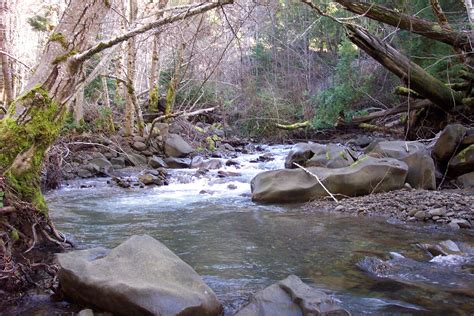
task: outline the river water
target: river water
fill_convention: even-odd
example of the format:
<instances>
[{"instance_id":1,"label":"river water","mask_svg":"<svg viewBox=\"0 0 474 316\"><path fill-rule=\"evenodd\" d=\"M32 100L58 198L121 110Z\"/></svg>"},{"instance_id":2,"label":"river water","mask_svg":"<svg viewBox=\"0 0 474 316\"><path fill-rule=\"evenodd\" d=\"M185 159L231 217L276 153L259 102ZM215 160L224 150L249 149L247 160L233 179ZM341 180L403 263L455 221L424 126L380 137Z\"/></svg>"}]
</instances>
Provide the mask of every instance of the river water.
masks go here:
<instances>
[{"instance_id":1,"label":"river water","mask_svg":"<svg viewBox=\"0 0 474 316\"><path fill-rule=\"evenodd\" d=\"M390 251L427 263L433 269L429 271L436 280L436 264L443 270L447 263L429 263L430 258L417 248L416 243L434 243L448 239L465 244L472 244L472 235L439 230L428 227L393 224L377 218L347 217L324 213L305 213L299 205L264 205L252 203L250 196L250 180L259 172L283 167L284 158L290 147L285 146L263 147L263 152L238 156L240 169L233 166L222 169L241 173L238 177L217 178L215 169L204 176L196 176L196 170L172 170L169 186L134 189L123 189L107 183L108 178L72 181L65 187L47 194L47 199L55 225L82 249L97 246L114 247L134 234L147 234L161 241L195 269L215 292L224 305L226 315L231 315L245 304L253 293L293 273L311 285L334 294L353 315L468 315L474 313L474 304L469 296L451 293L444 285L456 286L457 282L465 282L462 274L457 273L459 266L453 266L453 275L429 284L421 282L406 284L373 277L357 268L357 264L368 255L388 259ZM275 160L268 162L250 162L267 151L273 154ZM474 285L470 285L471 296Z\"/></svg>"}]
</instances>

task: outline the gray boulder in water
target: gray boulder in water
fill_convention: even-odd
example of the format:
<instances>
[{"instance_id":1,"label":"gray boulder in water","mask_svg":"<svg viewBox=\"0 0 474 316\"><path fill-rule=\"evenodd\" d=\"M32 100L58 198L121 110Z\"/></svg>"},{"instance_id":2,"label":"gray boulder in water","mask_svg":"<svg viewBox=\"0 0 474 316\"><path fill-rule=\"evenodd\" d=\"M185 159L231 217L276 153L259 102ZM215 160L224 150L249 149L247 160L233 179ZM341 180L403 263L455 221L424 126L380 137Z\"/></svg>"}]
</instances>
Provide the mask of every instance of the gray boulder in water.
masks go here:
<instances>
[{"instance_id":1,"label":"gray boulder in water","mask_svg":"<svg viewBox=\"0 0 474 316\"><path fill-rule=\"evenodd\" d=\"M222 307L213 291L203 282L198 274L188 265L161 243L148 235L133 236L104 256L103 248L75 251L57 255L60 267L59 276L60 287L67 297L82 304L89 305L120 315L203 315L207 316L220 315L222 311Z\"/></svg>"},{"instance_id":2,"label":"gray boulder in water","mask_svg":"<svg viewBox=\"0 0 474 316\"><path fill-rule=\"evenodd\" d=\"M335 301L328 295L305 284L295 275L291 275L285 279L262 290L254 295L249 304L234 316L272 316L276 315L283 316L324 315L351 315L348 311L337 305Z\"/></svg>"},{"instance_id":3,"label":"gray boulder in water","mask_svg":"<svg viewBox=\"0 0 474 316\"><path fill-rule=\"evenodd\" d=\"M387 158L376 158L364 156L355 163L348 167L335 169L319 168L308 168L306 169L318 176L329 191L334 194L339 194L347 196L357 196L380 192L385 192L403 188L409 167L403 162L395 159ZM327 193L314 177L301 169L293 170L284 169L280 170L268 171L259 174L251 180L252 197L253 201L274 203L305 202L313 200L320 197L324 197L328 195Z\"/></svg>"},{"instance_id":4,"label":"gray boulder in water","mask_svg":"<svg viewBox=\"0 0 474 316\"><path fill-rule=\"evenodd\" d=\"M194 150L180 135L176 134L169 134L167 138L166 139L164 146L165 154L169 157L184 157L193 152Z\"/></svg>"}]
</instances>

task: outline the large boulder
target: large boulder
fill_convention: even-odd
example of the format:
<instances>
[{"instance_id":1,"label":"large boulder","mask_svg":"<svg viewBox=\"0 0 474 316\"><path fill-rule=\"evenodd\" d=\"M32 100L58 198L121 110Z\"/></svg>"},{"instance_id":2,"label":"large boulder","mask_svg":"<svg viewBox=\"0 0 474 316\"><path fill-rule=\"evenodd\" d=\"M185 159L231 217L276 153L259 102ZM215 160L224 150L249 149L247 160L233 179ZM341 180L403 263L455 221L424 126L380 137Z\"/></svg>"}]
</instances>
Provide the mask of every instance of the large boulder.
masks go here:
<instances>
[{"instance_id":1,"label":"large boulder","mask_svg":"<svg viewBox=\"0 0 474 316\"><path fill-rule=\"evenodd\" d=\"M474 144L474 128L469 128L466 132L466 133L461 143L461 146L466 147L471 145Z\"/></svg>"},{"instance_id":2,"label":"large boulder","mask_svg":"<svg viewBox=\"0 0 474 316\"><path fill-rule=\"evenodd\" d=\"M215 169L220 169L223 165L223 164L222 160L218 159L211 159L205 160L201 157L194 157L192 160L191 164L191 168L204 169L212 170Z\"/></svg>"},{"instance_id":3,"label":"large boulder","mask_svg":"<svg viewBox=\"0 0 474 316\"><path fill-rule=\"evenodd\" d=\"M457 181L459 185L461 185L462 188L467 189L474 188L474 172L470 172L462 175L457 178Z\"/></svg>"},{"instance_id":4,"label":"large boulder","mask_svg":"<svg viewBox=\"0 0 474 316\"><path fill-rule=\"evenodd\" d=\"M125 153L124 156L126 160L130 162L133 166L142 166L147 164L147 158L142 155L129 152L131 153Z\"/></svg>"},{"instance_id":5,"label":"large boulder","mask_svg":"<svg viewBox=\"0 0 474 316\"><path fill-rule=\"evenodd\" d=\"M221 315L222 307L213 291L204 283L195 271L161 243L149 236L132 236L132 237L106 254L103 248L75 251L57 255L60 267L59 280L61 289L67 297L76 302L101 309L117 315Z\"/></svg>"},{"instance_id":6,"label":"large boulder","mask_svg":"<svg viewBox=\"0 0 474 316\"><path fill-rule=\"evenodd\" d=\"M376 158L364 156L352 165L344 168L333 169L312 167L307 168L307 170L318 176L329 191L334 194L339 194L347 196L357 196L380 192L385 192L402 188L404 186L409 167L404 162L390 158ZM294 170L285 169L262 172L251 180L252 200L260 202L274 202L278 203L295 202L306 202L320 197L324 197L328 195L315 177L300 169Z\"/></svg>"},{"instance_id":7,"label":"large boulder","mask_svg":"<svg viewBox=\"0 0 474 316\"><path fill-rule=\"evenodd\" d=\"M440 134L432 150L432 155L435 160L442 162L447 162L453 155L456 149L462 140L467 131L467 128L459 124L453 124L446 126Z\"/></svg>"},{"instance_id":8,"label":"large boulder","mask_svg":"<svg viewBox=\"0 0 474 316\"><path fill-rule=\"evenodd\" d=\"M167 157L169 158L165 158L164 161L167 165L169 168L176 169L180 169L189 168L191 163L191 159L187 158L183 158Z\"/></svg>"},{"instance_id":9,"label":"large boulder","mask_svg":"<svg viewBox=\"0 0 474 316\"><path fill-rule=\"evenodd\" d=\"M176 134L169 134L167 138L166 139L164 148L165 150L165 154L169 157L184 157L193 152L194 150L180 135Z\"/></svg>"},{"instance_id":10,"label":"large boulder","mask_svg":"<svg viewBox=\"0 0 474 316\"><path fill-rule=\"evenodd\" d=\"M110 174L113 170L113 168L111 162L109 161L104 157L105 158L94 158L89 161L89 165L93 166L93 167L97 172L105 174Z\"/></svg>"},{"instance_id":11,"label":"large boulder","mask_svg":"<svg viewBox=\"0 0 474 316\"><path fill-rule=\"evenodd\" d=\"M313 143L299 143L295 144L287 156L285 162L285 168L292 169L297 167L293 163L295 162L302 165L306 165L304 164L315 155L325 152L326 146L321 144Z\"/></svg>"},{"instance_id":12,"label":"large boulder","mask_svg":"<svg viewBox=\"0 0 474 316\"><path fill-rule=\"evenodd\" d=\"M328 295L305 284L296 276L291 275L285 279L264 289L253 296L249 304L234 316L272 316L276 315L283 316L324 315L350 315L350 313L336 304L334 300Z\"/></svg>"},{"instance_id":13,"label":"large boulder","mask_svg":"<svg viewBox=\"0 0 474 316\"><path fill-rule=\"evenodd\" d=\"M474 172L474 144L473 144L459 152L454 158L450 161L448 166L449 174L453 176L458 176L467 173Z\"/></svg>"},{"instance_id":14,"label":"large boulder","mask_svg":"<svg viewBox=\"0 0 474 316\"><path fill-rule=\"evenodd\" d=\"M425 146L421 143L417 142L393 141L380 141L369 151L368 156L395 158L404 162L408 165L408 172L406 180L413 188L432 190L436 189L435 166L434 162Z\"/></svg>"},{"instance_id":15,"label":"large boulder","mask_svg":"<svg viewBox=\"0 0 474 316\"><path fill-rule=\"evenodd\" d=\"M334 144L327 144L324 150L317 153L310 159L306 161L304 165L307 167L318 167L337 168L341 168L349 166L355 162L349 150L342 146Z\"/></svg>"},{"instance_id":16,"label":"large boulder","mask_svg":"<svg viewBox=\"0 0 474 316\"><path fill-rule=\"evenodd\" d=\"M151 156L153 157L148 158L148 165L153 168L167 168L168 166L165 161L161 158L156 156Z\"/></svg>"}]
</instances>

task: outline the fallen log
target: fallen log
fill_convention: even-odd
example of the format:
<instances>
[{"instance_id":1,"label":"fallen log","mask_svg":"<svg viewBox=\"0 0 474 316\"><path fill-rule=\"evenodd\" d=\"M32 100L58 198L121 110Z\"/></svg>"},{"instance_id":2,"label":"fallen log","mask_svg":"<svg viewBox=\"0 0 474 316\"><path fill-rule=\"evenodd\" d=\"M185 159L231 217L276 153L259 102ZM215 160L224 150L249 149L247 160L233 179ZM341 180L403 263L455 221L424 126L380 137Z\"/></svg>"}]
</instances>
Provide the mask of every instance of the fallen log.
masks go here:
<instances>
[{"instance_id":1,"label":"fallen log","mask_svg":"<svg viewBox=\"0 0 474 316\"><path fill-rule=\"evenodd\" d=\"M432 105L431 101L423 100L421 101L415 102L411 104L406 103L393 108L387 110L379 111L363 116L354 117L350 123L354 124L358 124L368 122L378 118L380 118L408 111L409 110L411 111L431 106Z\"/></svg>"},{"instance_id":2,"label":"fallen log","mask_svg":"<svg viewBox=\"0 0 474 316\"><path fill-rule=\"evenodd\" d=\"M276 127L280 129L287 130L294 130L302 128L305 128L310 126L310 122L309 120L307 121L294 123L292 124L275 124Z\"/></svg>"}]
</instances>

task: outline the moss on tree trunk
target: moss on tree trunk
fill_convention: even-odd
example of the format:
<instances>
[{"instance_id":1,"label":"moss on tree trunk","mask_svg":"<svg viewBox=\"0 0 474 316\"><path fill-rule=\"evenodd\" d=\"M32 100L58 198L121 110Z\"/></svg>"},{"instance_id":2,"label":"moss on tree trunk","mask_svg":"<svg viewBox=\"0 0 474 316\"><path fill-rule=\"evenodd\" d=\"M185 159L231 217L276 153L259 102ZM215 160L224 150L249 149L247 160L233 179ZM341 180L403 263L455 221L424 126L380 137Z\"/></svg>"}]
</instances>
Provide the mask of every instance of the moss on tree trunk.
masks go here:
<instances>
[{"instance_id":1,"label":"moss on tree trunk","mask_svg":"<svg viewBox=\"0 0 474 316\"><path fill-rule=\"evenodd\" d=\"M12 104L6 117L0 121L0 143L3 147L0 151L0 169L10 188L15 195L25 201L30 202L40 211L47 214L47 207L40 189L40 173L43 159L47 150L58 137L63 120L63 112L44 89L40 87L34 87ZM14 118L16 104L20 102L26 110L18 116Z\"/></svg>"}]
</instances>

